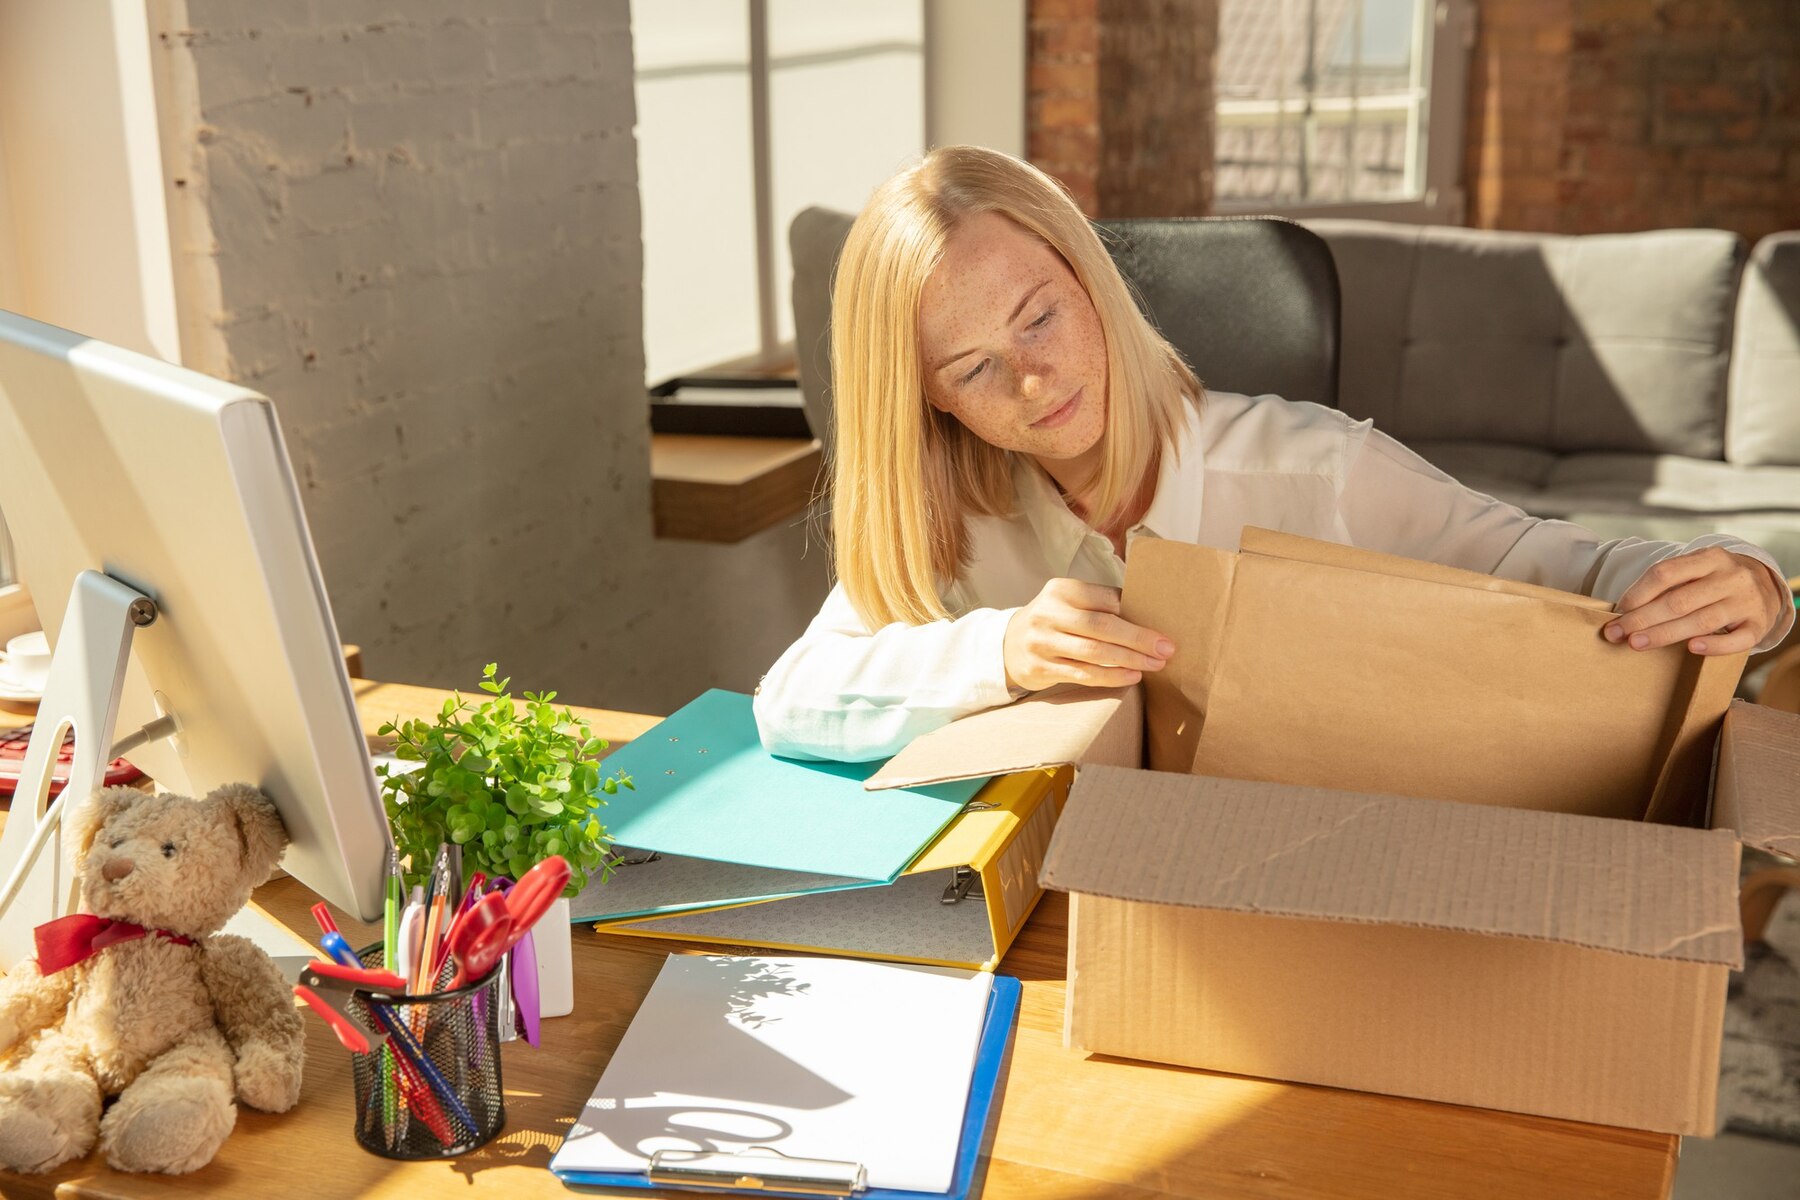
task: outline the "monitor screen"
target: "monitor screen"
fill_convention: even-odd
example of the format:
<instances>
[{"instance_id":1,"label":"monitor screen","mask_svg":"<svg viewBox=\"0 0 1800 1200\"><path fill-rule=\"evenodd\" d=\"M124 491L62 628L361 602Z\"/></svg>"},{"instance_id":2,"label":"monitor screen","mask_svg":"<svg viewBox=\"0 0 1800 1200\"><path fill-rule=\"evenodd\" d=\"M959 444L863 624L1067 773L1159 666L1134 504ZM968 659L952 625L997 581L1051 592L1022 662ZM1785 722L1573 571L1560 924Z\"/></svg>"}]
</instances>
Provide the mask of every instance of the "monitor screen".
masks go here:
<instances>
[{"instance_id":1,"label":"monitor screen","mask_svg":"<svg viewBox=\"0 0 1800 1200\"><path fill-rule=\"evenodd\" d=\"M11 532L17 570L54 645L75 579L85 569L102 572L153 599L159 611L153 624L134 631L113 742L164 714L174 714L179 732L131 751L129 758L167 790L199 796L224 783L244 780L263 788L279 807L291 838L282 866L322 897L368 920L379 916L389 836L331 612L272 403L250 390L9 313L0 312L0 512Z\"/></svg>"}]
</instances>

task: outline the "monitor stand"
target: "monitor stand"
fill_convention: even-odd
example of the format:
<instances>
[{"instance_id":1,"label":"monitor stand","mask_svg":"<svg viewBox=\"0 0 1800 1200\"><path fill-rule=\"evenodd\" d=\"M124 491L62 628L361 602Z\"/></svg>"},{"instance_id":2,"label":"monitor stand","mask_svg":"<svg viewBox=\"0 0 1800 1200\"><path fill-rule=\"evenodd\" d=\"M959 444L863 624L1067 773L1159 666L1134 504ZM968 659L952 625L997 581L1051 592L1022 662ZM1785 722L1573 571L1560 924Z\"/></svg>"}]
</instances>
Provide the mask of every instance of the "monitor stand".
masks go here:
<instances>
[{"instance_id":1,"label":"monitor stand","mask_svg":"<svg viewBox=\"0 0 1800 1200\"><path fill-rule=\"evenodd\" d=\"M0 971L34 954L33 930L39 925L76 909L78 880L69 870L58 828L68 801L86 799L100 784L114 753L113 737L133 633L157 619L157 605L143 594L98 571L83 571L74 582L10 812L0 838ZM67 782L55 802L46 807L58 752L71 728L76 734Z\"/></svg>"}]
</instances>

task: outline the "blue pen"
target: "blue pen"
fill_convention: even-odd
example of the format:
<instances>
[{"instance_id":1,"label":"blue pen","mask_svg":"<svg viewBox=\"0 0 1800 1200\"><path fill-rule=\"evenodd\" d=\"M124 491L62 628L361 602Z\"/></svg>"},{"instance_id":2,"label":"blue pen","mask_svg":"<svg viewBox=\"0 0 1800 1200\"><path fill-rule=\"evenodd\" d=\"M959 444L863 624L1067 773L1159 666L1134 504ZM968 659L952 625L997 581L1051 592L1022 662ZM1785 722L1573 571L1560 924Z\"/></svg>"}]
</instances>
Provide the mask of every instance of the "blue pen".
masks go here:
<instances>
[{"instance_id":1,"label":"blue pen","mask_svg":"<svg viewBox=\"0 0 1800 1200\"><path fill-rule=\"evenodd\" d=\"M443 1101L448 1104L472 1135L479 1130L472 1116L431 1061L425 1054L405 1022L396 1018L386 1006L372 1003L367 1007L424 1075ZM321 946L332 959L345 966L361 969L363 964L340 933L325 933L321 939Z\"/></svg>"}]
</instances>

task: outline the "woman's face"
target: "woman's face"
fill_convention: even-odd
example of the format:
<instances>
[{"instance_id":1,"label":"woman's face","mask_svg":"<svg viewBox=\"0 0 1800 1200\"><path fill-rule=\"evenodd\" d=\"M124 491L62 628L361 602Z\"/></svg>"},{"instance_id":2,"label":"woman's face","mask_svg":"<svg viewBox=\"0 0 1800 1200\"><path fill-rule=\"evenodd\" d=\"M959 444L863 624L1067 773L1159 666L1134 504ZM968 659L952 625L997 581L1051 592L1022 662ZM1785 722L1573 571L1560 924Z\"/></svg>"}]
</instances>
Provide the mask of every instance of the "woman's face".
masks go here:
<instances>
[{"instance_id":1,"label":"woman's face","mask_svg":"<svg viewBox=\"0 0 1800 1200\"><path fill-rule=\"evenodd\" d=\"M1000 214L981 213L965 218L949 237L941 262L924 285L919 316L921 355L927 400L994 447L1033 455L1061 482L1097 461L1106 414L1108 375L1104 335L1092 301L1062 256L1033 234Z\"/></svg>"}]
</instances>

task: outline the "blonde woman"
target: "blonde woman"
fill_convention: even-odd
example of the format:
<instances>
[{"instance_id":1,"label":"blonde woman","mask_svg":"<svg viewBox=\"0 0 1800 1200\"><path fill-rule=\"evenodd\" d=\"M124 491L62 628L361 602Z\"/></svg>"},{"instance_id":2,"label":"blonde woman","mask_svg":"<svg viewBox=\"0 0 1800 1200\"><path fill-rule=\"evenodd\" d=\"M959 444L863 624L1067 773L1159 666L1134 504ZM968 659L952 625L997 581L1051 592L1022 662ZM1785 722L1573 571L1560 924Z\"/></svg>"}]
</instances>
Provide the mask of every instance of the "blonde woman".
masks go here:
<instances>
[{"instance_id":1,"label":"blonde woman","mask_svg":"<svg viewBox=\"0 0 1800 1200\"><path fill-rule=\"evenodd\" d=\"M890 756L914 737L961 716L1059 683L1123 686L1163 667L1175 649L1166 637L1118 617L1125 554L1136 537L1165 537L1234 550L1247 524L1383 551L1608 598L1621 614L1604 632L1626 652L1686 641L1692 653L1721 654L1775 645L1795 618L1778 566L1762 550L1721 534L1684 544L1601 539L1576 525L1540 519L1462 486L1369 425L1318 405L1205 392L1191 370L1142 316L1093 228L1055 182L1030 165L986 149L948 146L882 185L853 225L840 259L833 297L833 354L837 425L833 512L839 582L810 626L768 671L754 704L763 742L775 754L855 761Z\"/></svg>"}]
</instances>

